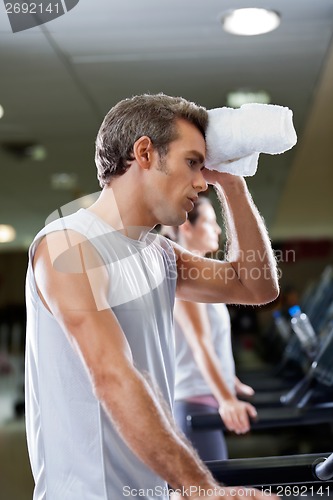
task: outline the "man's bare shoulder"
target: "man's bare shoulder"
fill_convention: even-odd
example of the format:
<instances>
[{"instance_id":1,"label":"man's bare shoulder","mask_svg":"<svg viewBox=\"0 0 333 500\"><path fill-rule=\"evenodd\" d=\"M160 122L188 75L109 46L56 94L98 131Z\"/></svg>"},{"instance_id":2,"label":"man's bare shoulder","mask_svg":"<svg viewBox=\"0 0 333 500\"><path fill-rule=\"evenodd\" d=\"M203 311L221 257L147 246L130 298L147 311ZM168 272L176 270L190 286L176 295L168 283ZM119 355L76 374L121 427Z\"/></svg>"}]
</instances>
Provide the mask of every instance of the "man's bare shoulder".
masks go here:
<instances>
[{"instance_id":1,"label":"man's bare shoulder","mask_svg":"<svg viewBox=\"0 0 333 500\"><path fill-rule=\"evenodd\" d=\"M46 234L40 241L36 249L33 260L34 265L41 260L50 264L54 270L65 273L81 273L83 269L87 270L102 266L103 264L102 258L91 241L82 234L72 229L59 229Z\"/></svg>"}]
</instances>

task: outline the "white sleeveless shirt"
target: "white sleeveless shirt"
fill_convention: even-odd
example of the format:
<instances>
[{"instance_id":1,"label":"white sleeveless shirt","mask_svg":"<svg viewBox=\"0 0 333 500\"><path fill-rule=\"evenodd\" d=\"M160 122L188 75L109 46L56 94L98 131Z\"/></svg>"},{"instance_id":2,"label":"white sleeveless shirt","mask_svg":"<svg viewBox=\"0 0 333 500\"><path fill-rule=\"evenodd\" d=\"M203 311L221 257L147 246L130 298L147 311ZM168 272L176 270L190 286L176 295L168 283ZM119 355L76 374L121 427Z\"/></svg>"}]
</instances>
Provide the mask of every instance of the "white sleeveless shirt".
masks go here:
<instances>
[{"instance_id":1,"label":"white sleeveless shirt","mask_svg":"<svg viewBox=\"0 0 333 500\"><path fill-rule=\"evenodd\" d=\"M156 498L167 499L167 484L142 463L127 446L119 435L94 394L85 367L53 315L47 310L38 296L32 266L32 261L39 242L46 234L67 228L82 234L94 245L105 263L111 282L108 301L122 328L131 348L135 365L142 372L147 372L157 384L171 408L173 402L174 374L174 344L172 318L177 273L174 252L167 240L150 232L144 241L132 240L122 235L89 211L82 209L74 214L54 221L39 232L30 248L26 285L27 321L26 362L26 425L29 454L35 483L34 500L116 500L137 495L148 500Z\"/></svg>"},{"instance_id":2,"label":"white sleeveless shirt","mask_svg":"<svg viewBox=\"0 0 333 500\"><path fill-rule=\"evenodd\" d=\"M183 400L196 396L211 395L211 390L202 375L195 360L191 349L179 324L175 320L176 358L175 400ZM229 313L226 304L206 304L211 330L212 339L215 351L220 361L220 367L221 373L230 391L234 394L235 390L234 382L235 376L235 367L231 342L231 329Z\"/></svg>"}]
</instances>

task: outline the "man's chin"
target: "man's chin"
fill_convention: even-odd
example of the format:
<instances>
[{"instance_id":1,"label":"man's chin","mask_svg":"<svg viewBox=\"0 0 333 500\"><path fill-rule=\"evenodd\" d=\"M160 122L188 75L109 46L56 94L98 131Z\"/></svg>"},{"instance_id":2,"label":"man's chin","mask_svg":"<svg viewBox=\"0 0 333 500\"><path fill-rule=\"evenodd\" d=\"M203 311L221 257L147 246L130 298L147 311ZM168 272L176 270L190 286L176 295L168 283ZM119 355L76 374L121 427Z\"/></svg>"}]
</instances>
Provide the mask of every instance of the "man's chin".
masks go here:
<instances>
[{"instance_id":1,"label":"man's chin","mask_svg":"<svg viewBox=\"0 0 333 500\"><path fill-rule=\"evenodd\" d=\"M185 210L182 214L177 214L177 216L173 217L169 217L164 223L163 221L163 225L168 226L179 226L183 224L187 219L188 218L188 214Z\"/></svg>"}]
</instances>

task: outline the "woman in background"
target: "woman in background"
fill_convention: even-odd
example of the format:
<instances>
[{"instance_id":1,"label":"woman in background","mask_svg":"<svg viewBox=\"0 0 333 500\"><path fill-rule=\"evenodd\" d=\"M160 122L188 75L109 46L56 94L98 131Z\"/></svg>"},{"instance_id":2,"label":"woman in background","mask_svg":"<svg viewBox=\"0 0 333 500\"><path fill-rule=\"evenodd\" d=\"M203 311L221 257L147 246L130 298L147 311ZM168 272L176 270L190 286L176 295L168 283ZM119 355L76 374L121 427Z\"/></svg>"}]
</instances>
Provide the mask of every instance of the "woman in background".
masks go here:
<instances>
[{"instance_id":1,"label":"woman in background","mask_svg":"<svg viewBox=\"0 0 333 500\"><path fill-rule=\"evenodd\" d=\"M202 460L222 460L228 457L223 431L218 430L210 431L195 431L189 427L186 419L187 415L202 413L219 413L226 427L238 434L246 433L250 428L250 418L256 417L256 409L249 403L238 400L236 395L252 396L254 392L252 388L240 382L236 375L231 343L231 330L229 313L225 304L205 304L176 300L175 309L176 371L175 398L175 418L179 426L197 450ZM178 228L164 227L162 232L185 248L198 255L202 256L218 250L221 229L217 223L215 212L209 198L201 196L196 202L193 210L189 212L187 221Z\"/></svg>"}]
</instances>

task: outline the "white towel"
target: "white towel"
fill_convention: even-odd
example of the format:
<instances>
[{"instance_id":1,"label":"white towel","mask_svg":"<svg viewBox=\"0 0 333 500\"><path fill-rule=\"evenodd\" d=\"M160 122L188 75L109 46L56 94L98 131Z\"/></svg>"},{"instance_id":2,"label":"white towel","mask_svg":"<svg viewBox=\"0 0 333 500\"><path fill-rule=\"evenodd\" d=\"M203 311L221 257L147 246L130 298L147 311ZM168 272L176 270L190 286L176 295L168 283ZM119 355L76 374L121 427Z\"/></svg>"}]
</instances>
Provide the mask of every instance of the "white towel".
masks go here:
<instances>
[{"instance_id":1,"label":"white towel","mask_svg":"<svg viewBox=\"0 0 333 500\"><path fill-rule=\"evenodd\" d=\"M208 125L206 133L207 154L206 167L211 170L216 170L242 176L250 176L255 174L258 165L259 153L277 154L285 152L296 144L297 138L292 119L292 112L289 108L281 106L255 103L241 105L239 109L225 107L208 110Z\"/></svg>"}]
</instances>

